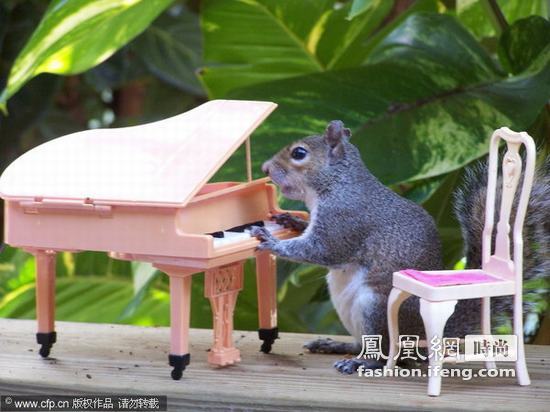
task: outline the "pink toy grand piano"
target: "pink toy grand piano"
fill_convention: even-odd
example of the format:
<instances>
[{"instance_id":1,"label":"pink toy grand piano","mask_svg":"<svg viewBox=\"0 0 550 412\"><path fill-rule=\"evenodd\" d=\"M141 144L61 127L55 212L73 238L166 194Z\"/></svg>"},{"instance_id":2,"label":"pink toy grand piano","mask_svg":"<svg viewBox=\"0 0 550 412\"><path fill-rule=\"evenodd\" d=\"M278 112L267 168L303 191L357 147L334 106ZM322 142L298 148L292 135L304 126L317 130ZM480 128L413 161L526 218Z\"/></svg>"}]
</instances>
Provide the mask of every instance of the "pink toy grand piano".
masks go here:
<instances>
[{"instance_id":1,"label":"pink toy grand piano","mask_svg":"<svg viewBox=\"0 0 550 412\"><path fill-rule=\"evenodd\" d=\"M33 253L37 264L36 289L38 328L37 338L41 356L47 357L56 339L54 323L55 277L55 255L61 251L106 251L114 258L150 262L170 276L171 317L171 345L169 358L173 379L180 379L190 359L188 345L191 275L205 271L205 294L210 300L213 313L214 342L207 361L218 366L240 361L240 353L232 342L233 314L238 294L243 284L243 263L248 257L256 256L258 294L259 336L263 342L261 350L268 353L278 334L276 314L276 281L274 257L267 252L256 253L255 249L259 242L248 233L252 225L264 225L280 239L297 235L269 220L270 215L283 212L278 208L275 188L265 179L252 180L249 135L276 107L275 103L265 102L219 100L211 101L183 114L158 122L126 128L89 130L54 139L27 152L10 165L0 178L0 196L5 199L5 242ZM242 143L246 144L248 181L244 182L206 183Z\"/></svg>"}]
</instances>

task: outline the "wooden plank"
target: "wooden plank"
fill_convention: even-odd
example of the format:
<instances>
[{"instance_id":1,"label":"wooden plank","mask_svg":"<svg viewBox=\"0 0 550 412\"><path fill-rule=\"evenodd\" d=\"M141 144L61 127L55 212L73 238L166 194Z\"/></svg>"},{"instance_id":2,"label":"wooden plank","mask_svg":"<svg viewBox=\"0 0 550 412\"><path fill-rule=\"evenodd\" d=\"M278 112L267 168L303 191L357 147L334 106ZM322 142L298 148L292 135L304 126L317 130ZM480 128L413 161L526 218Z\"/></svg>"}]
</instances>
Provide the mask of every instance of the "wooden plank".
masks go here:
<instances>
[{"instance_id":1,"label":"wooden plank","mask_svg":"<svg viewBox=\"0 0 550 412\"><path fill-rule=\"evenodd\" d=\"M260 354L257 334L253 332L235 332L236 345L241 349L242 363L226 368L214 368L206 363L207 350L211 343L211 330L191 330L191 362L181 381L171 381L167 359L169 345L169 329L165 328L57 322L58 341L54 346L51 360L40 359L34 339L35 321L0 319L0 394L74 394L91 393L147 394L168 395L170 409L243 410L349 410L358 409L385 410L512 410L547 411L550 404L550 346L527 345L528 365L533 384L527 388L518 386L514 378L474 378L469 381L453 378L443 378L442 396L433 399L426 395L426 378L369 378L339 375L332 367L333 362L342 357L335 355L315 355L302 351L303 342L317 337L313 335L285 334L274 344L274 354Z\"/></svg>"}]
</instances>

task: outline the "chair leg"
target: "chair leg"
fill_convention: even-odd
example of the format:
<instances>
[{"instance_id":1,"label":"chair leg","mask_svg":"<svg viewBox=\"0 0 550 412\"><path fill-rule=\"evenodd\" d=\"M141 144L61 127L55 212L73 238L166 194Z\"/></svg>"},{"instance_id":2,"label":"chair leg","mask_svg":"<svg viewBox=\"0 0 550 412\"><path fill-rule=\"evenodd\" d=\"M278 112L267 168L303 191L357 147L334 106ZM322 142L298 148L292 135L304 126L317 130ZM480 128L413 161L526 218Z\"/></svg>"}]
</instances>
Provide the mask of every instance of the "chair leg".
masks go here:
<instances>
[{"instance_id":1,"label":"chair leg","mask_svg":"<svg viewBox=\"0 0 550 412\"><path fill-rule=\"evenodd\" d=\"M517 350L516 373L519 385L524 386L530 385L531 383L527 367L525 358L524 345L522 341L524 335L515 335L518 337Z\"/></svg>"},{"instance_id":2,"label":"chair leg","mask_svg":"<svg viewBox=\"0 0 550 412\"><path fill-rule=\"evenodd\" d=\"M259 329L259 338L263 341L260 351L265 353L269 353L276 338L278 338L277 317L277 298L276 294L277 290L276 267L276 263L275 256L267 251L263 251L256 254L257 299L258 303Z\"/></svg>"},{"instance_id":3,"label":"chair leg","mask_svg":"<svg viewBox=\"0 0 550 412\"><path fill-rule=\"evenodd\" d=\"M523 331L523 307L521 291L514 296L514 311L513 330L514 334L517 338L517 349L516 372L519 385L524 386L530 385L531 381L528 372L525 357Z\"/></svg>"},{"instance_id":4,"label":"chair leg","mask_svg":"<svg viewBox=\"0 0 550 412\"><path fill-rule=\"evenodd\" d=\"M398 319L399 309L401 305L411 294L397 288L393 288L390 293L388 298L387 313L389 336L389 350L388 359L386 365L387 368L391 368L395 367L396 360L395 358L398 353L398 346L399 330Z\"/></svg>"},{"instance_id":5,"label":"chair leg","mask_svg":"<svg viewBox=\"0 0 550 412\"><path fill-rule=\"evenodd\" d=\"M482 334L487 335L492 335L491 324L491 308L490 297L486 297L481 299L482 308L481 309L481 326ZM496 369L496 362L492 361L485 362L485 367L488 369Z\"/></svg>"},{"instance_id":6,"label":"chair leg","mask_svg":"<svg viewBox=\"0 0 550 412\"><path fill-rule=\"evenodd\" d=\"M55 285L56 263L56 252L40 250L35 252L36 262L36 307L38 326L38 331L36 335L37 343L41 345L39 352L40 355L45 358L49 356L51 348L56 341L55 323Z\"/></svg>"},{"instance_id":7,"label":"chair leg","mask_svg":"<svg viewBox=\"0 0 550 412\"><path fill-rule=\"evenodd\" d=\"M441 388L441 376L440 372L443 364L442 353L436 353L433 349L431 342L433 338L443 339L444 328L447 321L454 311L457 300L436 302L420 299L420 313L423 320L426 333L426 338L428 346L430 373L428 387L428 396L439 396Z\"/></svg>"}]
</instances>

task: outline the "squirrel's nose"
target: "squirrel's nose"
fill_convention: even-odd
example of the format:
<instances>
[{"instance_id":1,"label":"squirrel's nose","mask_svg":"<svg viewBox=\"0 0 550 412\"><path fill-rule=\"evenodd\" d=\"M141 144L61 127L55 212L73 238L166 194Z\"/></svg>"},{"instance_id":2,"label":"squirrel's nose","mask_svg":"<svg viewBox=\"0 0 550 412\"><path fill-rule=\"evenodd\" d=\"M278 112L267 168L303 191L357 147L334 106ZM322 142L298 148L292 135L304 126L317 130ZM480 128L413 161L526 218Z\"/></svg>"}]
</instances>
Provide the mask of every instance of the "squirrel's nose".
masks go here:
<instances>
[{"instance_id":1,"label":"squirrel's nose","mask_svg":"<svg viewBox=\"0 0 550 412\"><path fill-rule=\"evenodd\" d=\"M270 161L265 161L267 162L264 162L261 168L262 172L267 175L269 175L270 171Z\"/></svg>"}]
</instances>

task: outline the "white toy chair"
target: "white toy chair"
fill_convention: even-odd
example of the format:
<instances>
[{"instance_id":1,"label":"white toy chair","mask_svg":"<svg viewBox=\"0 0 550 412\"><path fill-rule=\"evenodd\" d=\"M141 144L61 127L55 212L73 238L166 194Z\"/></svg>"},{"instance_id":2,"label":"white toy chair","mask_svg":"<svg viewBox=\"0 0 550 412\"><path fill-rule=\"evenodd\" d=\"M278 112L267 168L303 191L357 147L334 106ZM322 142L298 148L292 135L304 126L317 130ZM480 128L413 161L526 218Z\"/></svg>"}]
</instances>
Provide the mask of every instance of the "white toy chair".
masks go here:
<instances>
[{"instance_id":1,"label":"white toy chair","mask_svg":"<svg viewBox=\"0 0 550 412\"><path fill-rule=\"evenodd\" d=\"M517 336L517 359L515 363L516 373L519 385L530 385L530 380L526 366L523 339L523 319L522 292L523 272L522 268L523 248L522 229L534 176L535 162L535 145L531 137L525 132L517 133L503 126L492 134L490 145L486 213L482 244L482 269L451 271L424 271L406 270L393 273L393 287L388 300L388 319L390 346L387 368L393 368L398 350L398 313L401 303L411 295L420 297L420 313L424 323L428 347L430 370L440 369L445 359L437 356L429 345L430 340L436 338L442 339L445 324L454 311L457 300L481 298L482 306L481 334L491 334L490 297L497 296L514 295L513 318L513 334ZM498 152L500 138L506 141L507 149L502 162L502 195L496 235L494 254L491 255L496 193ZM525 145L526 161L522 186L513 227L513 260L510 255L509 223L515 194L522 170L522 159L519 153L521 144ZM439 396L441 387L441 376L429 376L428 395ZM486 368L495 368L494 362L486 362Z\"/></svg>"}]
</instances>

